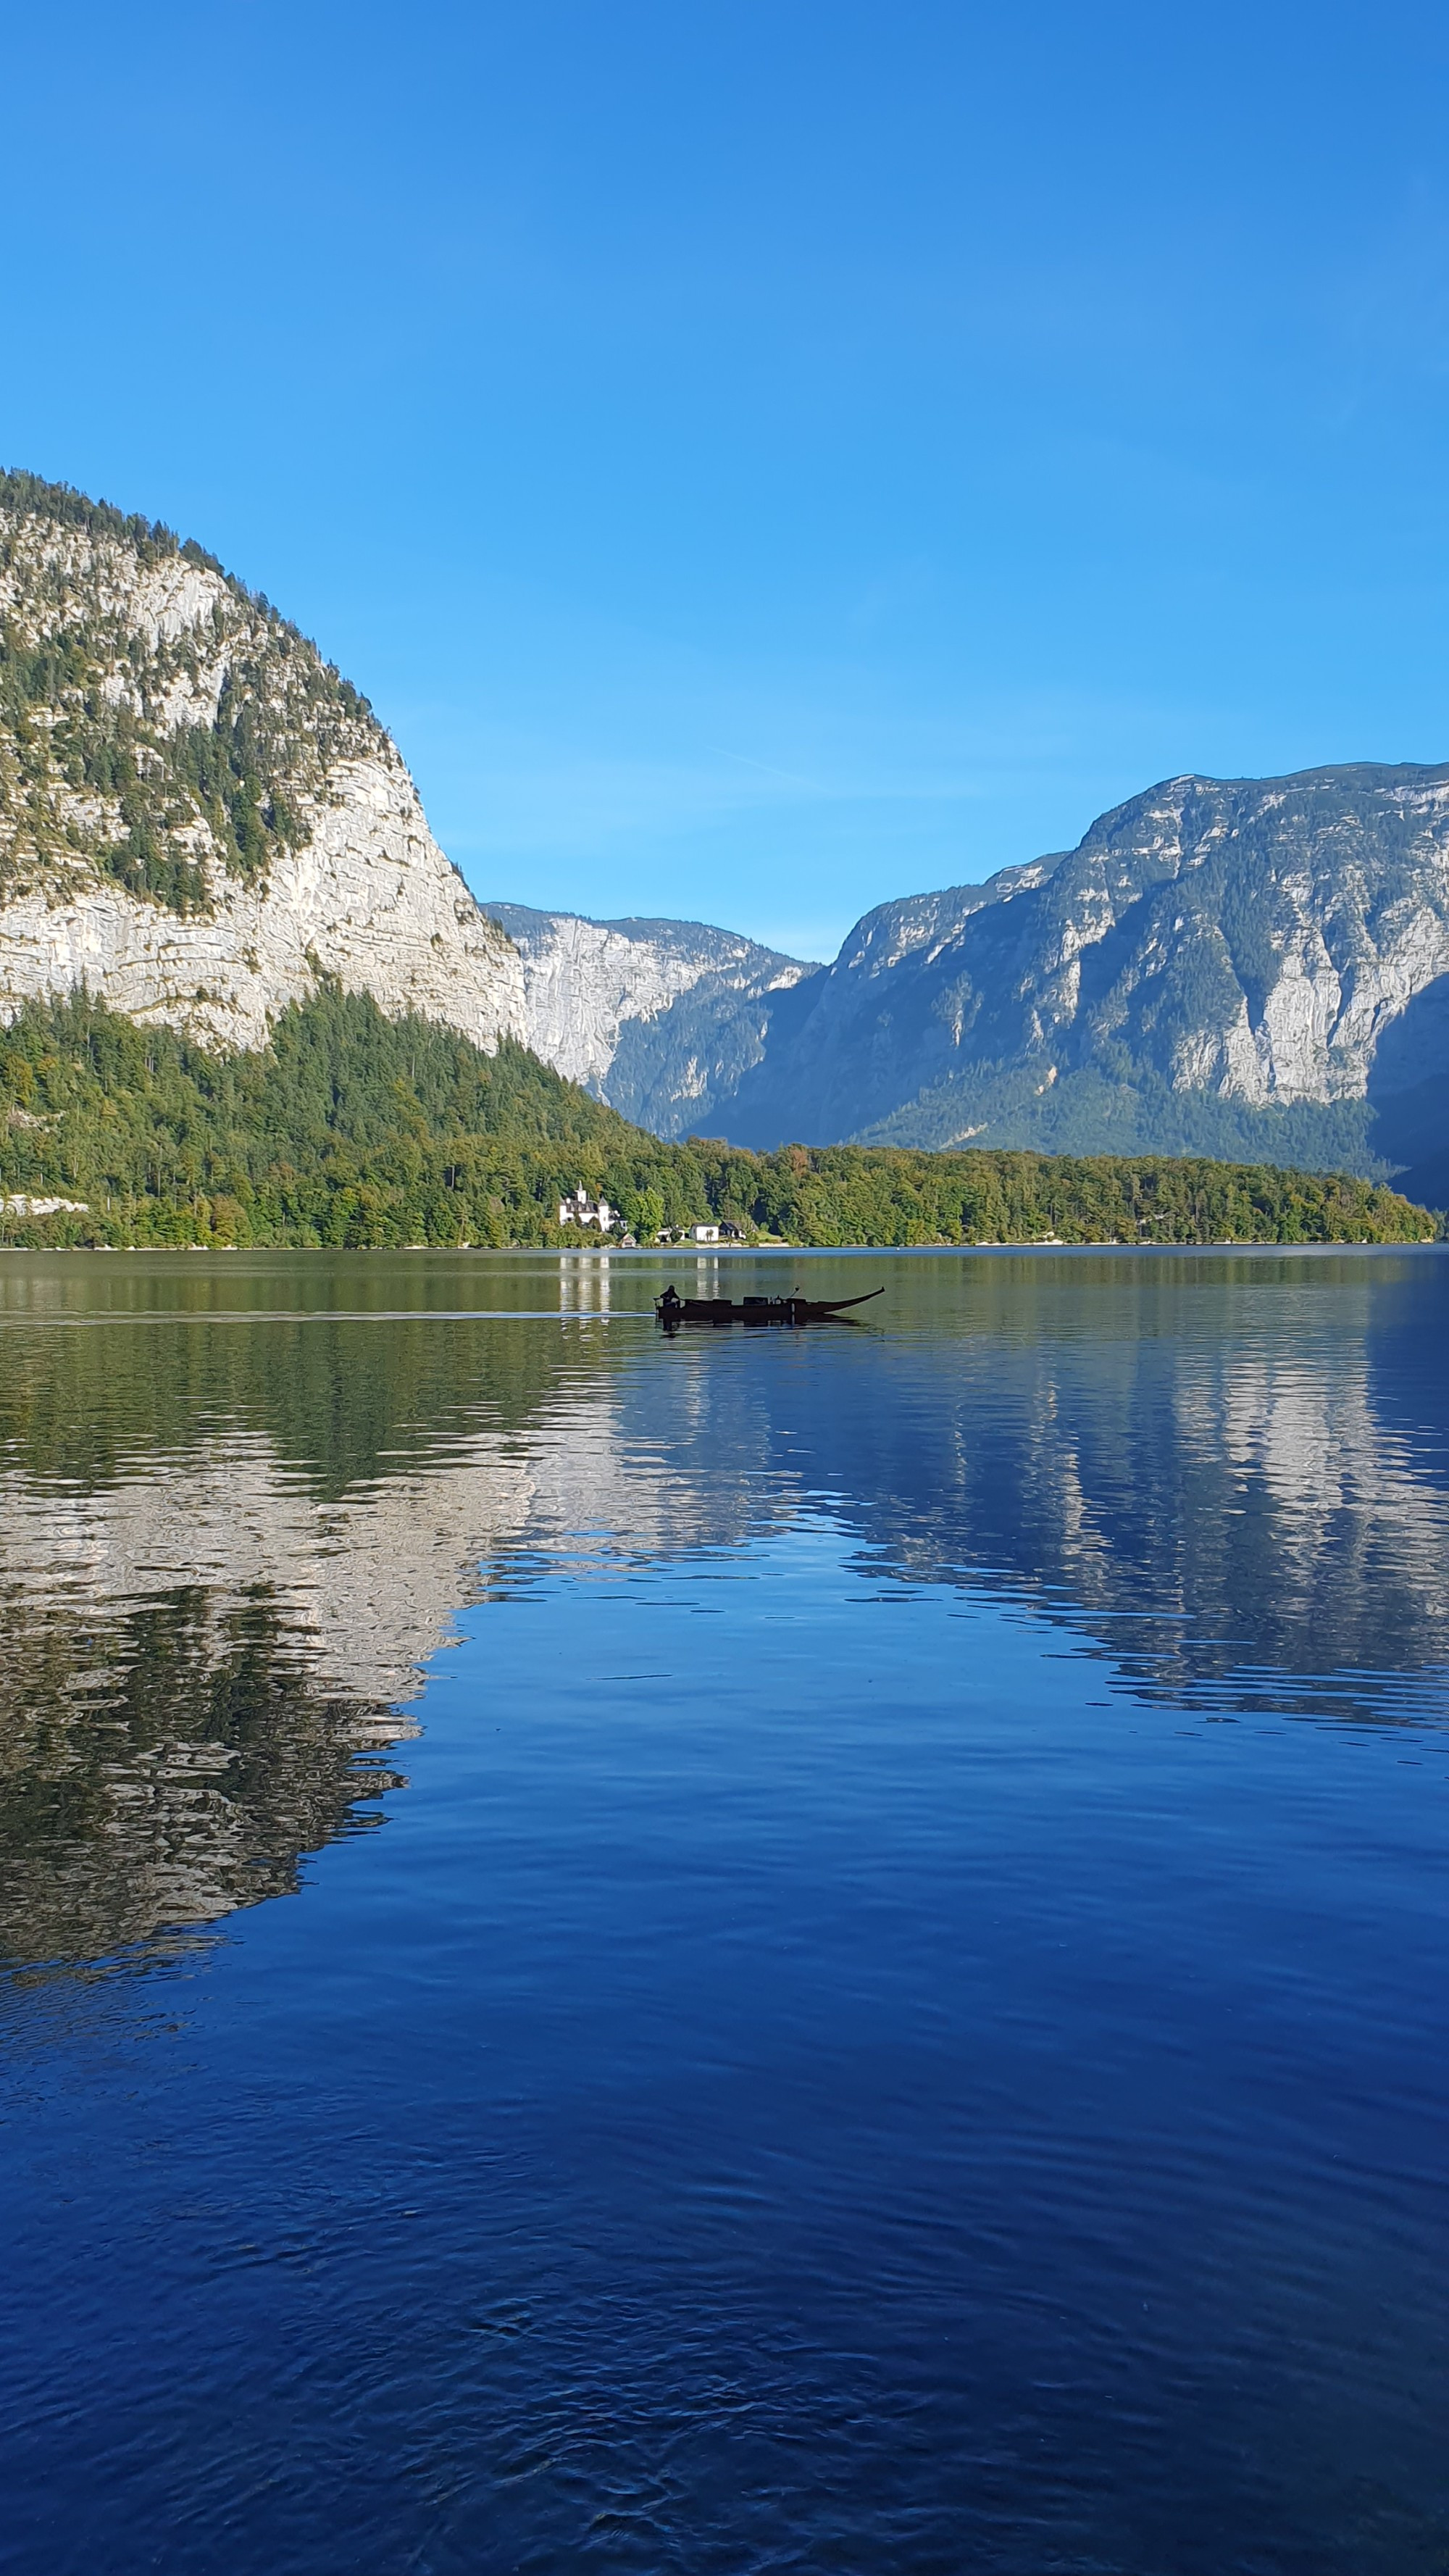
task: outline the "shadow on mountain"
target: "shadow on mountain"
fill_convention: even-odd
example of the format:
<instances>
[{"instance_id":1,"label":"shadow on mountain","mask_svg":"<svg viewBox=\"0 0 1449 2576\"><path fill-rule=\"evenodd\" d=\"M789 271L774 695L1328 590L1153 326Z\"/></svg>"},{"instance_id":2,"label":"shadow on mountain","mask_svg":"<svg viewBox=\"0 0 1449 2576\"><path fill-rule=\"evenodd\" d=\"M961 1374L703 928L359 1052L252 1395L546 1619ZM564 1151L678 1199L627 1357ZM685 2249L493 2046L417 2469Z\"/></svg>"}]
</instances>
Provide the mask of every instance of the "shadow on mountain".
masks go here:
<instances>
[{"instance_id":1,"label":"shadow on mountain","mask_svg":"<svg viewBox=\"0 0 1449 2576\"><path fill-rule=\"evenodd\" d=\"M1375 1115L1372 1141L1376 1151L1397 1167L1393 1185L1420 1204L1437 1209L1449 1208L1449 976L1440 977L1423 989L1389 1027L1379 1043L1368 1085L1368 1101Z\"/></svg>"}]
</instances>

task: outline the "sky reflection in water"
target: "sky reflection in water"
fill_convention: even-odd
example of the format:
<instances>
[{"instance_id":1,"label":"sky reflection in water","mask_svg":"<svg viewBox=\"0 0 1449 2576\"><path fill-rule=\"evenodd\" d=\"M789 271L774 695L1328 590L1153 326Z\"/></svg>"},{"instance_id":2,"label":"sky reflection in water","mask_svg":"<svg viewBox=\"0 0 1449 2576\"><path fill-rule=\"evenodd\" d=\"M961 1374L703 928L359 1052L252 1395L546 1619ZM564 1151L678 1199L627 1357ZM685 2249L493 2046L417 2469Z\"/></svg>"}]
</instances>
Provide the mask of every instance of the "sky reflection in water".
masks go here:
<instances>
[{"instance_id":1,"label":"sky reflection in water","mask_svg":"<svg viewBox=\"0 0 1449 2576\"><path fill-rule=\"evenodd\" d=\"M880 1327L657 1337L647 1264L508 1258L9 1259L0 1270L0 1853L12 2296L2 2358L18 2563L27 2568L714 2568L1437 2571L1449 2561L1443 2203L1449 1268L1439 1254L922 1259L812 1264L811 1285L889 1280Z\"/></svg>"}]
</instances>

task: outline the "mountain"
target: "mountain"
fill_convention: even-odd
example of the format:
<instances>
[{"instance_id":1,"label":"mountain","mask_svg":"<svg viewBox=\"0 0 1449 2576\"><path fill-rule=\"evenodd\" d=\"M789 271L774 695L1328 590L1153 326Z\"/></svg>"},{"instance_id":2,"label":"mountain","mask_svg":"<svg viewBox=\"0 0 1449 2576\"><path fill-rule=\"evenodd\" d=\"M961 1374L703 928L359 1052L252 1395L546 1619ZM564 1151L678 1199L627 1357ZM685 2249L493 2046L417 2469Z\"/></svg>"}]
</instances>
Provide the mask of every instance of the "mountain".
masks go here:
<instances>
[{"instance_id":1,"label":"mountain","mask_svg":"<svg viewBox=\"0 0 1449 2576\"><path fill-rule=\"evenodd\" d=\"M603 920L491 901L484 907L511 937L523 960L524 1031L528 1045L554 1068L663 1138L698 1131L735 1092L743 1075L763 1057L779 998L823 971L723 930L699 923L638 918Z\"/></svg>"},{"instance_id":2,"label":"mountain","mask_svg":"<svg viewBox=\"0 0 1449 2576\"><path fill-rule=\"evenodd\" d=\"M967 887L882 905L856 925L832 967L783 998L759 1061L742 1074L723 1118L732 1140L765 1148L791 1136L941 1148L966 1142L1080 1152L1191 1152L1364 1169L1410 1164L1409 1189L1449 1134L1449 766L1353 764L1260 781L1176 777L1100 817L1076 849Z\"/></svg>"},{"instance_id":3,"label":"mountain","mask_svg":"<svg viewBox=\"0 0 1449 2576\"><path fill-rule=\"evenodd\" d=\"M1011 1222L1051 1231L1050 1191L968 1171L926 1181L897 1161L879 1184L810 1160L811 1204L767 1169L670 1151L688 1130L767 1150L786 1141L1189 1155L1436 1174L1449 1058L1449 769L1342 769L1263 783L1175 779L1101 820L1073 853L869 914L827 970L698 922L606 921L475 901L431 837L411 777L366 702L274 608L166 528L15 471L0 477L0 1030L8 1030L0 1220L77 1219L107 1240L549 1240L560 1194L582 1182L671 1225L713 1212L830 1241L888 1221L887 1240L955 1239ZM1073 1181L1074 1223L1133 1231L1144 1202L1135 1179L1110 1203Z\"/></svg>"},{"instance_id":4,"label":"mountain","mask_svg":"<svg viewBox=\"0 0 1449 2576\"><path fill-rule=\"evenodd\" d=\"M368 705L300 633L196 546L153 524L24 473L0 474L0 1020L26 1002L88 989L115 1009L226 1049L263 1045L272 1019L330 982L372 995L386 1014L414 1013L452 1025L484 1048L523 1029L522 962L432 840L409 771Z\"/></svg>"},{"instance_id":5,"label":"mountain","mask_svg":"<svg viewBox=\"0 0 1449 2576\"><path fill-rule=\"evenodd\" d=\"M537 1052L661 1135L708 1128L752 1149L846 1140L938 1150L974 1144L1049 1152L1199 1155L1403 1175L1408 1194L1449 1202L1449 766L1358 764L1263 780L1172 779L1100 817L1076 848L973 884L889 902L864 916L829 968L812 968L691 923L599 923L491 906L523 951L528 1035Z\"/></svg>"}]
</instances>

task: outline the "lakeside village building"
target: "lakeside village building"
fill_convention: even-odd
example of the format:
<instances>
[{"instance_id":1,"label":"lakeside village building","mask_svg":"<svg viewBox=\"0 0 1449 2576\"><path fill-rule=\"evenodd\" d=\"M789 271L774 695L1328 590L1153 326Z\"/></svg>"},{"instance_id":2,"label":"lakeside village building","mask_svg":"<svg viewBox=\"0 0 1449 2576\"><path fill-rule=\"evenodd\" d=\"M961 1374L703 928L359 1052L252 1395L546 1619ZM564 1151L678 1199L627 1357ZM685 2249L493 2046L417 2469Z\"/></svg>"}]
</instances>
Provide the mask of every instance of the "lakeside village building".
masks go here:
<instances>
[{"instance_id":1,"label":"lakeside village building","mask_svg":"<svg viewBox=\"0 0 1449 2576\"><path fill-rule=\"evenodd\" d=\"M624 1225L620 1213L602 1195L596 1203L582 1184L572 1194L560 1200L558 1208L559 1227L571 1225L584 1229L596 1229L606 1236ZM738 1239L739 1229L729 1225L702 1223L681 1230L678 1239L699 1244L715 1243L723 1239ZM673 1233L667 1228L659 1240L675 1240ZM623 1241L632 1243L633 1237L624 1236Z\"/></svg>"},{"instance_id":2,"label":"lakeside village building","mask_svg":"<svg viewBox=\"0 0 1449 2576\"><path fill-rule=\"evenodd\" d=\"M606 1234L623 1224L619 1214L602 1195L596 1203L582 1184L573 1193L559 1202L558 1222L560 1226L573 1225L583 1228L595 1228Z\"/></svg>"}]
</instances>

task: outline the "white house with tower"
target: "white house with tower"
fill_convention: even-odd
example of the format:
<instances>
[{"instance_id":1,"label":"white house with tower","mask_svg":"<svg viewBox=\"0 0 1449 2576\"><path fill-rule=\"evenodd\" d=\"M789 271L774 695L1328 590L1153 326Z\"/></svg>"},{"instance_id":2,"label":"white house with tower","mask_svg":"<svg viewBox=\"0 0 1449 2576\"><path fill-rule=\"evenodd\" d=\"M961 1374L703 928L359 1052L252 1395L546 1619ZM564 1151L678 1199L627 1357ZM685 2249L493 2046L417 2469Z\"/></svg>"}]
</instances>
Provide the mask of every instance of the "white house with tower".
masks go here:
<instances>
[{"instance_id":1,"label":"white house with tower","mask_svg":"<svg viewBox=\"0 0 1449 2576\"><path fill-rule=\"evenodd\" d=\"M572 1193L559 1201L558 1222L561 1227L570 1225L586 1229L595 1229L607 1235L621 1224L620 1215L602 1194L596 1202L582 1184Z\"/></svg>"}]
</instances>

